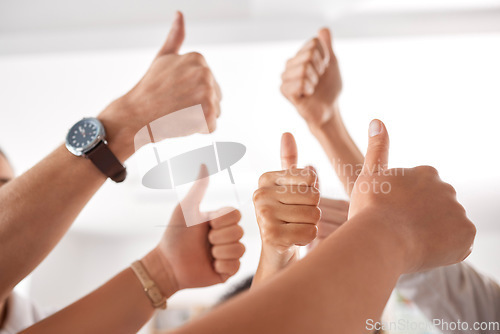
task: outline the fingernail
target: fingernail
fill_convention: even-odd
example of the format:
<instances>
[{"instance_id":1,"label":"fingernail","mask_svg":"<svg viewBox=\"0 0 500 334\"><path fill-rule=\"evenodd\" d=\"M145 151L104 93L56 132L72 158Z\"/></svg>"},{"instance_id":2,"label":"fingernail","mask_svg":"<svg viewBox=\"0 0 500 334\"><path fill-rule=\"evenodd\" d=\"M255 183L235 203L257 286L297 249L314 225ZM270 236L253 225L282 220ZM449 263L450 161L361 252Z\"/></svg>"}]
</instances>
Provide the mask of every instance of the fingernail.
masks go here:
<instances>
[{"instance_id":1,"label":"fingernail","mask_svg":"<svg viewBox=\"0 0 500 334\"><path fill-rule=\"evenodd\" d=\"M371 121L369 127L369 137L373 137L381 133L383 128L381 123L379 120L375 119Z\"/></svg>"}]
</instances>

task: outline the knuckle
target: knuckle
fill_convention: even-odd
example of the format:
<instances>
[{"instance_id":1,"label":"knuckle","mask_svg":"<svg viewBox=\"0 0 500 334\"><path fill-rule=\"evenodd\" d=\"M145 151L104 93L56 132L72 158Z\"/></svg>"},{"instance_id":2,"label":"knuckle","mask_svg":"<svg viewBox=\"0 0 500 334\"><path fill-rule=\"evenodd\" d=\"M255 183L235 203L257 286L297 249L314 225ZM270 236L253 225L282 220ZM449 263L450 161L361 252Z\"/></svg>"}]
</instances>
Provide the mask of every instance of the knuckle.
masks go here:
<instances>
[{"instance_id":1,"label":"knuckle","mask_svg":"<svg viewBox=\"0 0 500 334\"><path fill-rule=\"evenodd\" d=\"M316 222L320 221L322 213L320 208L319 207L315 207L312 209L311 216L312 220Z\"/></svg>"},{"instance_id":2,"label":"knuckle","mask_svg":"<svg viewBox=\"0 0 500 334\"><path fill-rule=\"evenodd\" d=\"M319 205L321 197L320 193L317 189L313 188L312 191L312 199L315 205ZM319 207L318 208L319 210Z\"/></svg>"},{"instance_id":3,"label":"knuckle","mask_svg":"<svg viewBox=\"0 0 500 334\"><path fill-rule=\"evenodd\" d=\"M260 186L267 183L272 181L274 179L274 175L273 172L267 172L263 174L262 174L259 179L258 183Z\"/></svg>"},{"instance_id":4,"label":"knuckle","mask_svg":"<svg viewBox=\"0 0 500 334\"><path fill-rule=\"evenodd\" d=\"M458 194L457 193L456 190L451 184L445 183L445 186L450 193L454 195Z\"/></svg>"},{"instance_id":5,"label":"knuckle","mask_svg":"<svg viewBox=\"0 0 500 334\"><path fill-rule=\"evenodd\" d=\"M236 225L235 232L235 236L238 240L242 238L244 234L244 230L243 229L240 225Z\"/></svg>"},{"instance_id":6,"label":"knuckle","mask_svg":"<svg viewBox=\"0 0 500 334\"><path fill-rule=\"evenodd\" d=\"M189 61L195 63L200 63L200 64L204 62L204 58L203 55L197 52L190 52L185 55L185 58Z\"/></svg>"},{"instance_id":7,"label":"knuckle","mask_svg":"<svg viewBox=\"0 0 500 334\"><path fill-rule=\"evenodd\" d=\"M303 240L306 241L306 244L310 242L316 238L317 236L318 230L316 225L308 224L307 228L304 229L303 234Z\"/></svg>"},{"instance_id":8,"label":"knuckle","mask_svg":"<svg viewBox=\"0 0 500 334\"><path fill-rule=\"evenodd\" d=\"M261 226L261 233L262 241L265 242L273 242L277 240L280 236L281 235L279 232L278 227L273 224L269 224L265 226Z\"/></svg>"},{"instance_id":9,"label":"knuckle","mask_svg":"<svg viewBox=\"0 0 500 334\"><path fill-rule=\"evenodd\" d=\"M308 185L312 185L315 184L317 177L316 173L313 171L309 169L305 169L304 172L305 170L306 181Z\"/></svg>"},{"instance_id":10,"label":"knuckle","mask_svg":"<svg viewBox=\"0 0 500 334\"><path fill-rule=\"evenodd\" d=\"M420 166L419 169L424 173L431 176L435 176L439 174L438 173L437 169L431 166L425 165L424 166Z\"/></svg>"},{"instance_id":11,"label":"knuckle","mask_svg":"<svg viewBox=\"0 0 500 334\"><path fill-rule=\"evenodd\" d=\"M468 228L469 232L470 235L474 238L477 232L477 229L475 225L469 220Z\"/></svg>"},{"instance_id":12,"label":"knuckle","mask_svg":"<svg viewBox=\"0 0 500 334\"><path fill-rule=\"evenodd\" d=\"M312 45L315 49L316 48L320 46L320 42L319 38L315 37L310 41L312 41Z\"/></svg>"},{"instance_id":13,"label":"knuckle","mask_svg":"<svg viewBox=\"0 0 500 334\"><path fill-rule=\"evenodd\" d=\"M267 199L269 195L268 194L268 189L266 188L259 188L254 192L253 197L253 199L254 203L258 203L263 200Z\"/></svg>"},{"instance_id":14,"label":"knuckle","mask_svg":"<svg viewBox=\"0 0 500 334\"><path fill-rule=\"evenodd\" d=\"M284 84L281 84L280 89L281 93L285 96L289 95L288 94L287 90L286 89Z\"/></svg>"},{"instance_id":15,"label":"knuckle","mask_svg":"<svg viewBox=\"0 0 500 334\"><path fill-rule=\"evenodd\" d=\"M218 246L214 246L213 248L212 246L211 253L214 258L216 258L220 257L220 248Z\"/></svg>"},{"instance_id":16,"label":"knuckle","mask_svg":"<svg viewBox=\"0 0 500 334\"><path fill-rule=\"evenodd\" d=\"M236 244L236 253L238 257L239 257L243 256L246 250L245 246L241 243L237 243L239 244Z\"/></svg>"},{"instance_id":17,"label":"knuckle","mask_svg":"<svg viewBox=\"0 0 500 334\"><path fill-rule=\"evenodd\" d=\"M287 75L288 74L286 68L285 71L284 70L281 75L281 79L283 82L286 77Z\"/></svg>"},{"instance_id":18,"label":"knuckle","mask_svg":"<svg viewBox=\"0 0 500 334\"><path fill-rule=\"evenodd\" d=\"M259 205L256 209L258 216L262 218L267 219L273 216L273 210L272 206L268 205Z\"/></svg>"},{"instance_id":19,"label":"knuckle","mask_svg":"<svg viewBox=\"0 0 500 334\"><path fill-rule=\"evenodd\" d=\"M199 88L199 92L200 98L204 101L208 103L212 103L214 98L214 94L212 89L210 88L208 83L203 83Z\"/></svg>"},{"instance_id":20,"label":"knuckle","mask_svg":"<svg viewBox=\"0 0 500 334\"><path fill-rule=\"evenodd\" d=\"M216 239L216 235L214 231L212 230L208 232L208 239L211 244L214 244L217 238Z\"/></svg>"},{"instance_id":21,"label":"knuckle","mask_svg":"<svg viewBox=\"0 0 500 334\"><path fill-rule=\"evenodd\" d=\"M241 212L239 210L235 209L229 213L230 217L231 220L235 222L235 223L240 221L242 217Z\"/></svg>"}]
</instances>

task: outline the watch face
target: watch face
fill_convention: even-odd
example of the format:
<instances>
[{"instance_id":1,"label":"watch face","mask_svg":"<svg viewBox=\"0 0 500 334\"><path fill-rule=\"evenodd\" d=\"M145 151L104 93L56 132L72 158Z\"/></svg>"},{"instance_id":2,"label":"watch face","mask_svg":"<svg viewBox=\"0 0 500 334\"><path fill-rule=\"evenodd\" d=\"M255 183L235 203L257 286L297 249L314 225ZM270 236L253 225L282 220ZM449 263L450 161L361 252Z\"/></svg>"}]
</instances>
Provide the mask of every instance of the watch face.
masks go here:
<instances>
[{"instance_id":1,"label":"watch face","mask_svg":"<svg viewBox=\"0 0 500 334\"><path fill-rule=\"evenodd\" d=\"M104 139L104 129L101 123L97 119L93 118L85 118L75 124L69 131L66 140L66 146L73 154L78 155L82 155L97 145L100 141Z\"/></svg>"}]
</instances>

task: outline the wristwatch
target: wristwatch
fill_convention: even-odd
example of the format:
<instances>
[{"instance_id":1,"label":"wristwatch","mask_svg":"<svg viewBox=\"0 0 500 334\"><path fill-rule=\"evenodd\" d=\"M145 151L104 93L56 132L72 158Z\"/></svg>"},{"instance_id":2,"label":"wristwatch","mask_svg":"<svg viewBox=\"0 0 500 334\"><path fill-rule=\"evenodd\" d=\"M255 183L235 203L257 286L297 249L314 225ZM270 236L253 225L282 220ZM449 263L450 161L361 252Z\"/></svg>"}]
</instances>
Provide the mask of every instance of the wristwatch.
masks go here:
<instances>
[{"instance_id":1,"label":"wristwatch","mask_svg":"<svg viewBox=\"0 0 500 334\"><path fill-rule=\"evenodd\" d=\"M84 118L72 126L67 135L66 140L66 148L73 154L77 156L82 156L91 160L96 167L104 174L115 182L122 182L126 176L126 169L116 157L109 148L107 144L105 130L101 122L95 118Z\"/></svg>"}]
</instances>

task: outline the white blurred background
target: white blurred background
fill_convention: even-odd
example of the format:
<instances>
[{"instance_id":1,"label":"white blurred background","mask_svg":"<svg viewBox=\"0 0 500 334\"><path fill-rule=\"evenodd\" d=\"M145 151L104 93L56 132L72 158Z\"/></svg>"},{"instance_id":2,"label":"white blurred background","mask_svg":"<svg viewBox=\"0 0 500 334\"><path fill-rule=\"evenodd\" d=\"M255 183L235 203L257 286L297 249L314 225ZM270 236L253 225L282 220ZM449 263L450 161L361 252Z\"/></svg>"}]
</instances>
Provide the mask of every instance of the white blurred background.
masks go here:
<instances>
[{"instance_id":1,"label":"white blurred background","mask_svg":"<svg viewBox=\"0 0 500 334\"><path fill-rule=\"evenodd\" d=\"M256 176L265 171L279 168L279 139L283 131L294 132L299 146L299 164L313 164L319 170L324 196L346 198L344 193L322 151L297 113L279 92L280 78L285 63L321 26L330 26L335 37L334 46L345 82L341 102L342 115L352 136L362 149L366 149L366 132L369 121L374 117L385 121L391 137L391 166L403 167L427 164L437 167L443 179L455 186L459 198L478 228L476 244L470 260L479 270L500 280L500 164L500 94L500 0L405 0L312 0L308 1L222 0L211 1L65 0L1 0L0 5L0 145L10 158L20 175L63 142L68 128L82 117L95 115L111 101L131 88L145 71L165 37L176 9L184 11L188 36L181 52L198 51L205 56L223 90L222 113L214 139L240 142L246 145L252 168L235 173L236 182L249 199L256 185ZM35 272L17 288L44 307L59 308L94 289L153 247L159 238L177 200L174 192L149 190L141 185L137 161L132 158L127 162L129 177L124 184L107 183L89 203L64 239ZM260 249L259 235L251 203L245 202L242 206L246 251L240 272L227 283L232 284L255 272ZM168 303L173 306L210 305L229 288L223 285L178 293Z\"/></svg>"}]
</instances>

